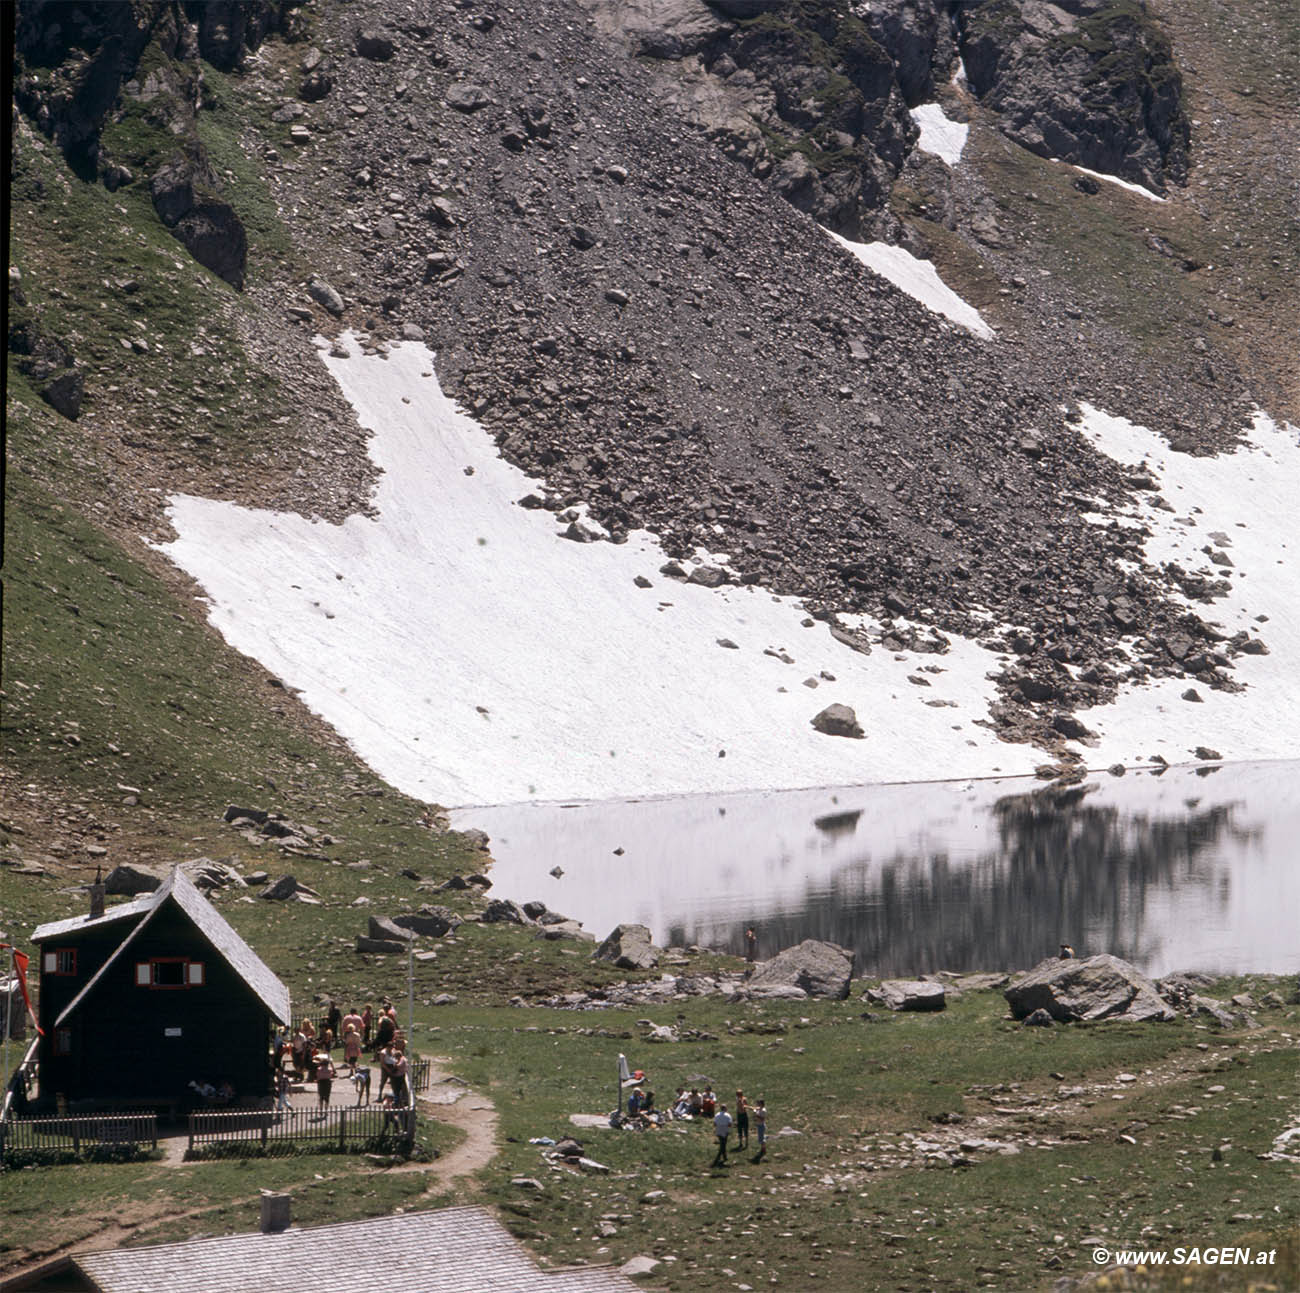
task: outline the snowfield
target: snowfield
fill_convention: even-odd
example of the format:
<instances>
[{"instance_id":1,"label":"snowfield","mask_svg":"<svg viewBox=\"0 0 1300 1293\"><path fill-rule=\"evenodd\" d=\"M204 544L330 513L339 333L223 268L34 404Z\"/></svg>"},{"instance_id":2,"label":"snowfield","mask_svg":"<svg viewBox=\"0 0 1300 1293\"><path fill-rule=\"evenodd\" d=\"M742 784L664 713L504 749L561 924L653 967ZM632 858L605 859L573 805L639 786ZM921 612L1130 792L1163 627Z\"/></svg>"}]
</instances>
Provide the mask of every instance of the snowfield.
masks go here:
<instances>
[{"instance_id":1,"label":"snowfield","mask_svg":"<svg viewBox=\"0 0 1300 1293\"><path fill-rule=\"evenodd\" d=\"M795 602L754 587L686 585L658 573L667 558L651 534L638 531L623 545L573 542L553 514L516 505L539 485L500 457L489 435L441 394L428 349L408 342L383 356L322 357L372 436L369 452L384 473L375 498L377 518L352 516L342 526L187 496L172 498L168 513L178 537L163 550L207 591L211 620L234 647L262 662L340 732L381 776L414 797L451 806L537 799L612 797L1023 773L1042 759L1035 751L1002 743L971 720L986 716L991 658L975 644L955 641L949 653L897 660L881 649L865 656L836 641ZM863 740L823 736L809 725L814 715L834 701L852 706L869 736ZM930 663L941 668L922 689L906 678Z\"/></svg>"},{"instance_id":2,"label":"snowfield","mask_svg":"<svg viewBox=\"0 0 1300 1293\"><path fill-rule=\"evenodd\" d=\"M1300 430L1258 415L1248 436L1234 453L1206 459L1173 452L1162 438L1145 428L1085 405L1082 429L1096 447L1118 461L1148 471L1159 487L1126 513L1093 516L1095 524L1140 524L1150 532L1144 550L1151 564L1177 563L1187 572L1230 581L1233 592L1209 606L1188 602L1191 608L1229 637L1243 630L1266 645L1269 654L1237 656L1232 677L1247 688L1243 693L1216 692L1189 679L1166 679L1122 692L1114 704L1080 713L1082 720L1100 735L1097 747L1081 749L1091 765L1144 762L1157 753L1171 763L1188 762L1199 745L1213 748L1227 760L1294 759L1300 754L1300 529L1296 522L1296 500L1300 498ZM1211 561L1210 550L1231 562L1227 567ZM1181 698L1191 687L1201 698L1199 703ZM1160 497L1175 509L1168 512L1154 505Z\"/></svg>"},{"instance_id":3,"label":"snowfield","mask_svg":"<svg viewBox=\"0 0 1300 1293\"><path fill-rule=\"evenodd\" d=\"M370 453L382 472L373 517L353 516L340 525L184 495L169 500L176 539L161 549L205 589L211 621L235 648L259 660L341 733L381 776L416 799L454 806L537 800L602 799L1026 774L1044 758L1039 750L1001 743L984 726L997 660L975 643L956 639L945 655L860 654L837 641L796 603L755 587L688 585L659 574L666 557L651 533L637 532L624 544L573 542L553 513L517 506L538 484L501 458L488 434L442 395L427 348L408 342L383 355L365 355L345 336L349 358L320 355L371 434ZM1219 612L1228 633L1247 623L1267 640L1274 654L1241 658L1236 676L1252 688L1244 695L1205 694L1200 706L1177 699L1186 681L1142 689L1082 716L1102 737L1085 755L1094 767L1163 753L1170 762L1187 761L1196 745L1212 745L1229 758L1293 757L1300 705L1292 662L1300 651L1300 625L1289 500L1300 490L1300 454L1294 433L1260 420L1250 446L1222 459L1196 459L1168 453L1149 434L1093 411L1085 428L1101 448L1164 473L1164 494L1196 523L1180 528L1173 514L1151 511L1153 558L1183 554L1220 528L1231 535L1236 595ZM858 740L819 735L809 721L832 701L852 706L868 735Z\"/></svg>"}]
</instances>

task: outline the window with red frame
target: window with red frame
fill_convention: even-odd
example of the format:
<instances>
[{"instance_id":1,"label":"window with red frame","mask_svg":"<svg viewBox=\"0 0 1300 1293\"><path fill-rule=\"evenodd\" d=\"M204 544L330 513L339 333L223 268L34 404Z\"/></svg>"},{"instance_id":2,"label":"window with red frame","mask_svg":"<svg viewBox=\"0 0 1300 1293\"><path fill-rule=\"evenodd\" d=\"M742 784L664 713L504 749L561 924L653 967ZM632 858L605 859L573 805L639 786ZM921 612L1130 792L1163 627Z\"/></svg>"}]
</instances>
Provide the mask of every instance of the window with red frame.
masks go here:
<instances>
[{"instance_id":1,"label":"window with red frame","mask_svg":"<svg viewBox=\"0 0 1300 1293\"><path fill-rule=\"evenodd\" d=\"M66 976L72 976L76 975L77 959L77 948L59 948L46 951L43 957L43 973L47 975Z\"/></svg>"},{"instance_id":2,"label":"window with red frame","mask_svg":"<svg viewBox=\"0 0 1300 1293\"><path fill-rule=\"evenodd\" d=\"M179 989L205 985L205 970L204 963L178 957L161 957L136 963L136 986L166 989Z\"/></svg>"}]
</instances>

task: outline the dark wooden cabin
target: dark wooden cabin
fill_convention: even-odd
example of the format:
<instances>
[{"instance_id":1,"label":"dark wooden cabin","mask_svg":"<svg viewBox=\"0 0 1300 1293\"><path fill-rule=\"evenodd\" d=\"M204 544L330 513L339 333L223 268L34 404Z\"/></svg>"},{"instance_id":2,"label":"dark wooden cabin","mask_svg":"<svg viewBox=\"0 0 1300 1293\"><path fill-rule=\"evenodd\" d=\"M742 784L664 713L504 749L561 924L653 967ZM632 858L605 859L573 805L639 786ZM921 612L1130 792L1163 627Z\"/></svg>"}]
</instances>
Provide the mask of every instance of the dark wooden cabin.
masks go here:
<instances>
[{"instance_id":1,"label":"dark wooden cabin","mask_svg":"<svg viewBox=\"0 0 1300 1293\"><path fill-rule=\"evenodd\" d=\"M40 948L39 1019L44 1032L38 1051L41 1105L64 1096L71 1107L157 1104L175 1108L197 1103L189 1082L231 1083L240 1099L269 1095L271 1084L270 1037L275 1024L290 1022L289 992L178 867L155 892L108 909L93 897L91 914L40 926L32 936Z\"/></svg>"}]
</instances>

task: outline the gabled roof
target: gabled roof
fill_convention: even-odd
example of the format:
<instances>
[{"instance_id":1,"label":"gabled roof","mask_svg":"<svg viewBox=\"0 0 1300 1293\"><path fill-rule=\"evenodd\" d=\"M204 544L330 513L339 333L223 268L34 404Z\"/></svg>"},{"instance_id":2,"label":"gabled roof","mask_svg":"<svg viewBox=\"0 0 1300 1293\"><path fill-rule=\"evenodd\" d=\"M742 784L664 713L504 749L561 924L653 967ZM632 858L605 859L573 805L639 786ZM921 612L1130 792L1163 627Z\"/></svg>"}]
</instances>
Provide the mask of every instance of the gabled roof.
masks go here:
<instances>
[{"instance_id":1,"label":"gabled roof","mask_svg":"<svg viewBox=\"0 0 1300 1293\"><path fill-rule=\"evenodd\" d=\"M119 919L119 913L137 915L139 921L118 947L60 1014L56 1023L61 1023L72 1016L114 965L124 958L128 948L170 900L176 903L213 948L264 1003L277 1022L288 1023L290 1018L289 990L261 960L199 891L179 867L174 867L168 878L151 894L114 910L114 917ZM50 936L57 926L43 926L33 935L34 942ZM107 923L107 914L93 923ZM63 927L73 922L63 921L56 924Z\"/></svg>"},{"instance_id":2,"label":"gabled roof","mask_svg":"<svg viewBox=\"0 0 1300 1293\"><path fill-rule=\"evenodd\" d=\"M412 1293L632 1293L638 1286L613 1268L572 1269L545 1274L492 1214L481 1207L459 1207L265 1234L260 1232L162 1245L72 1255L68 1260L102 1293L245 1293L249 1290L298 1287L306 1270L327 1272L332 1287L366 1289L380 1286Z\"/></svg>"}]
</instances>

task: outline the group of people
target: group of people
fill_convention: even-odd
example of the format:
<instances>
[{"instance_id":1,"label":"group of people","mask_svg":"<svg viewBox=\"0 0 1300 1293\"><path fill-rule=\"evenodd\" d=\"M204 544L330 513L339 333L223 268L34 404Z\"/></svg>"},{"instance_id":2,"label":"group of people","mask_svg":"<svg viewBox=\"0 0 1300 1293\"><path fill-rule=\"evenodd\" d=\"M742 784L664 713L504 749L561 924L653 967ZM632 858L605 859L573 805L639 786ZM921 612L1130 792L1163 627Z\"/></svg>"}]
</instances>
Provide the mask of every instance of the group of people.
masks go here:
<instances>
[{"instance_id":1,"label":"group of people","mask_svg":"<svg viewBox=\"0 0 1300 1293\"><path fill-rule=\"evenodd\" d=\"M410 1067L405 1036L397 1025L396 1009L385 1000L378 1011L368 1002L360 1013L353 1006L344 1014L332 1000L319 1022L304 1018L290 1034L282 1027L276 1035L274 1054L278 1107L287 1108L291 1082L314 1081L322 1110L330 1104L333 1082L340 1074L332 1052L341 1046L343 1063L356 1089L358 1105L369 1100L371 1069L360 1063L364 1051L370 1051L380 1071L376 1103L385 1103L384 1087L391 1086L391 1103L400 1109L410 1103Z\"/></svg>"},{"instance_id":2,"label":"group of people","mask_svg":"<svg viewBox=\"0 0 1300 1293\"><path fill-rule=\"evenodd\" d=\"M749 1147L751 1124L756 1136L759 1160L766 1155L767 1108L763 1098L751 1105L741 1088L735 1092L734 1117L707 1082L702 1089L679 1087L671 1105L662 1112L656 1108L654 1091L637 1086L632 1089L627 1100L627 1115L622 1124L645 1127L660 1125L674 1119L700 1118L712 1121L718 1147L714 1164L726 1164L729 1141L734 1128L737 1150Z\"/></svg>"},{"instance_id":3,"label":"group of people","mask_svg":"<svg viewBox=\"0 0 1300 1293\"><path fill-rule=\"evenodd\" d=\"M733 1128L736 1134L736 1150L749 1147L751 1120L754 1126L758 1148L758 1158L765 1157L767 1112L765 1100L759 1099L751 1106L742 1089L737 1089L735 1093L734 1118L726 1104L718 1099L710 1084L705 1083L703 1091L693 1088L689 1091L679 1086L673 1108L674 1117L700 1117L712 1120L718 1147L714 1162L718 1164L726 1164L728 1144Z\"/></svg>"}]
</instances>

